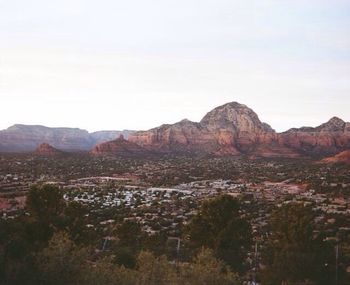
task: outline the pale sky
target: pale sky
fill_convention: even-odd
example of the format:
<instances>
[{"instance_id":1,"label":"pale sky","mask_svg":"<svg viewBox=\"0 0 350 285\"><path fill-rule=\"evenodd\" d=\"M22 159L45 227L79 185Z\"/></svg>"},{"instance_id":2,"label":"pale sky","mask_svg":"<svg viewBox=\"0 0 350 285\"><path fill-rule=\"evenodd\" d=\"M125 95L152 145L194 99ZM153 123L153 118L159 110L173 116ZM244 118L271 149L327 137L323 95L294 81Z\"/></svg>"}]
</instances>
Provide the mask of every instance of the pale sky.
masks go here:
<instances>
[{"instance_id":1,"label":"pale sky","mask_svg":"<svg viewBox=\"0 0 350 285\"><path fill-rule=\"evenodd\" d=\"M54 127L62 126L83 128L91 131L107 129L148 129L164 123L173 123L185 118L198 122L212 108L228 102L237 101L247 105L257 112L261 120L267 122L278 131L305 125L317 126L335 115L350 122L350 1L296 0L152 0L29 0L0 0L0 97L1 101L0 130L16 123L44 125Z\"/></svg>"}]
</instances>

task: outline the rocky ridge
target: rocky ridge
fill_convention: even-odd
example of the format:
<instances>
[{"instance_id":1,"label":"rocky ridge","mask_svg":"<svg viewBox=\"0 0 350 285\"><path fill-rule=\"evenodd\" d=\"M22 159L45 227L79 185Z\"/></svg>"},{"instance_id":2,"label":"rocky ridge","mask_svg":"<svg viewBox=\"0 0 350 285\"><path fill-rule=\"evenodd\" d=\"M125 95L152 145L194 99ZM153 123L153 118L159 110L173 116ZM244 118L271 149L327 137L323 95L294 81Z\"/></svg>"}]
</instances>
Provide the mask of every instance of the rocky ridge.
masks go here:
<instances>
[{"instance_id":1,"label":"rocky ridge","mask_svg":"<svg viewBox=\"0 0 350 285\"><path fill-rule=\"evenodd\" d=\"M292 129L283 133L276 133L268 124L261 122L258 116L253 110L242 104L235 102L231 102L216 108L206 114L200 122L193 122L188 120L184 120L171 125L165 125L146 131L136 132L130 135L129 140L149 150L155 150L161 152L182 152L186 151L215 154L220 155L244 155L266 157L274 157L278 156L287 157L294 157L302 155L324 155L333 154L350 148L350 123L346 123L340 119L335 117L330 120L326 123L315 128L309 127L305 127L298 129Z\"/></svg>"},{"instance_id":2,"label":"rocky ridge","mask_svg":"<svg viewBox=\"0 0 350 285\"><path fill-rule=\"evenodd\" d=\"M162 151L176 151L187 150L208 153L237 155L248 150L256 148L259 144L273 142L276 138L274 130L266 124L261 122L256 114L250 109L244 105L234 102L216 108L207 114L199 123L186 120L181 121L172 125L163 125L158 128L155 128L148 131L137 132L130 135L129 140L146 148L151 149L156 149Z\"/></svg>"},{"instance_id":3,"label":"rocky ridge","mask_svg":"<svg viewBox=\"0 0 350 285\"><path fill-rule=\"evenodd\" d=\"M280 143L303 154L320 155L331 155L350 148L350 123L347 123L337 117L333 117L327 122L315 128L309 127L305 127L298 129L292 129L279 135Z\"/></svg>"},{"instance_id":4,"label":"rocky ridge","mask_svg":"<svg viewBox=\"0 0 350 285\"><path fill-rule=\"evenodd\" d=\"M193 122L186 119L174 124L165 124L147 131L130 132L106 131L91 133L81 129L59 128L49 128L41 126L34 126L16 125L0 132L0 151L33 151L40 142L46 142L55 148L67 151L82 150L90 150L93 155L107 154L118 155L126 154L130 155L155 154L179 154L242 155L253 157L266 157L331 156L343 151L350 150L350 124L336 117L332 118L327 122L317 127L310 127L294 128L282 133L275 132L268 124L261 122L257 114L245 105L235 102L231 102L218 107L207 113L200 122ZM126 135L116 139L121 133Z\"/></svg>"},{"instance_id":5,"label":"rocky ridge","mask_svg":"<svg viewBox=\"0 0 350 285\"><path fill-rule=\"evenodd\" d=\"M102 131L90 133L85 130L74 128L53 128L37 125L24 125L18 124L8 128L8 129L0 131L0 152L31 152L35 150L37 146L43 142L45 142L58 149L68 151L74 151L89 150L97 143L99 143L112 140L116 138L121 134L125 135L126 137L133 131Z\"/></svg>"}]
</instances>

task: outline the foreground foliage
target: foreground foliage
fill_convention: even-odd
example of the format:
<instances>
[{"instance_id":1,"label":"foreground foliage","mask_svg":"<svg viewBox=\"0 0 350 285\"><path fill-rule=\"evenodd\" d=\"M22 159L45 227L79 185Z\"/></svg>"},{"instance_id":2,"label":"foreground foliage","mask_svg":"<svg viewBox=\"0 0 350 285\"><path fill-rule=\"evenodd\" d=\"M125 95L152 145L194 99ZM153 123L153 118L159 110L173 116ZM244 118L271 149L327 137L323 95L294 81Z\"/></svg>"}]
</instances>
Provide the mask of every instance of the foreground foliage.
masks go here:
<instances>
[{"instance_id":1,"label":"foreground foliage","mask_svg":"<svg viewBox=\"0 0 350 285\"><path fill-rule=\"evenodd\" d=\"M95 285L216 285L230 285L241 284L240 279L244 279L249 269L246 265L248 253L252 251L252 237L250 223L241 213L239 200L226 195L204 201L196 214L185 228L183 233L184 247L187 251L186 255L177 254L175 259L165 252L167 238L162 236L148 236L137 222L122 220L110 233L91 231L86 225L87 210L78 203L64 201L61 190L48 185L41 187L33 187L28 196L26 212L12 220L0 220L0 285L74 285L78 284ZM315 222L315 213L311 207L296 203L283 204L271 215L269 225L269 237L264 245L265 251L259 263L258 279L263 285L286 284L332 284L335 269L334 260L334 246L323 238L322 229L318 228ZM107 250L100 250L101 239L108 234L117 242Z\"/></svg>"},{"instance_id":2,"label":"foreground foliage","mask_svg":"<svg viewBox=\"0 0 350 285\"><path fill-rule=\"evenodd\" d=\"M104 258L94 261L89 260L88 255L88 249L81 247L77 247L69 238L67 234L61 232L54 235L50 241L48 247L35 256L31 275L27 276L26 280L19 280L15 278L1 284L33 284L68 285L72 284L99 285L166 285L171 284L175 285L179 284L210 285L229 285L239 284L238 277L226 266L215 258L210 250L203 249L191 263L183 264L184 263L174 264L170 263L165 256L156 257L150 252L141 252L137 258L137 266L133 269L128 269L123 266L115 264L111 258Z\"/></svg>"},{"instance_id":3,"label":"foreground foliage","mask_svg":"<svg viewBox=\"0 0 350 285\"><path fill-rule=\"evenodd\" d=\"M198 214L194 217L186 229L186 238L188 242L188 246L193 249L197 249L203 247L211 248L215 253L217 257L223 260L235 270L239 272L243 271L244 267L244 262L247 252L251 245L251 227L247 220L241 217L239 210L240 206L238 200L228 195L221 196L204 202L199 210Z\"/></svg>"},{"instance_id":4,"label":"foreground foliage","mask_svg":"<svg viewBox=\"0 0 350 285\"><path fill-rule=\"evenodd\" d=\"M297 284L308 281L314 284L331 284L333 280L333 273L334 269L329 267L333 260L333 249L330 244L324 241L322 235L316 230L314 221L315 213L311 207L293 203L284 205L272 214L270 223L272 235L266 248L264 261L267 266L263 273L264 284L279 284L286 283Z\"/></svg>"},{"instance_id":5,"label":"foreground foliage","mask_svg":"<svg viewBox=\"0 0 350 285\"><path fill-rule=\"evenodd\" d=\"M86 210L76 203L66 203L63 199L62 194L58 188L46 185L42 187L33 187L28 195L27 206L27 212L13 220L0 220L0 284L8 285L17 284L67 285L71 284L104 285L112 284L127 285L204 284L212 285L239 284L237 275L221 261L217 259L212 251L208 249L201 249L195 257L188 262L170 262L165 255L155 256L153 252L147 251L147 247L152 248L162 240L157 238L155 242L149 237L145 236L138 224L130 222L123 223L115 229L118 239L117 246L107 253L96 251L97 246L99 241L94 234L87 229L84 222Z\"/></svg>"}]
</instances>

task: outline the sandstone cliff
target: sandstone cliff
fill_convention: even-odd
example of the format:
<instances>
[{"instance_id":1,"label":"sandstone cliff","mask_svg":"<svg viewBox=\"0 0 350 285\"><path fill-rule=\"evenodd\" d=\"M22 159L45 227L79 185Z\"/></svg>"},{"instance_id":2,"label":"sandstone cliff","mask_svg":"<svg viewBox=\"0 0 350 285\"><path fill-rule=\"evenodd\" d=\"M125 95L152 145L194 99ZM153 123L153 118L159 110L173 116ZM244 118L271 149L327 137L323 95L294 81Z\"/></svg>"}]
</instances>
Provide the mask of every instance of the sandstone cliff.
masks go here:
<instances>
[{"instance_id":1,"label":"sandstone cliff","mask_svg":"<svg viewBox=\"0 0 350 285\"><path fill-rule=\"evenodd\" d=\"M298 151L304 154L321 155L334 154L340 151L345 150L350 148L350 123L347 123L337 117L333 117L327 122L315 128L309 127L305 127L298 129L292 129L284 133L280 134L280 143L290 148Z\"/></svg>"},{"instance_id":2,"label":"sandstone cliff","mask_svg":"<svg viewBox=\"0 0 350 285\"><path fill-rule=\"evenodd\" d=\"M270 157L270 153L278 146L282 155L287 154L292 156L292 151L286 151L283 146L278 145L278 137L274 130L267 124L260 121L256 113L246 106L236 102L232 102L218 107L206 114L202 120L198 123L185 120L172 125L162 125L161 127L152 129L148 131L137 132L130 135L129 140L146 148L154 150L165 151L179 151L184 150L222 155L238 155L244 153L250 153L256 151L262 156L266 155Z\"/></svg>"},{"instance_id":3,"label":"sandstone cliff","mask_svg":"<svg viewBox=\"0 0 350 285\"><path fill-rule=\"evenodd\" d=\"M208 113L204 117L199 123L186 120L170 125L163 125L148 131L136 132L130 135L129 140L148 149L165 152L182 151L202 152L206 153L222 155L239 155L244 154L252 156L273 157L279 156L288 157L295 157L301 155L321 155L334 154L340 151L350 148L350 123L346 123L340 119L335 117L330 120L326 123L314 128L310 127L306 127L298 129L292 129L283 133L276 133L268 124L261 122L256 113L246 106L236 102L232 102L218 107Z\"/></svg>"},{"instance_id":4,"label":"sandstone cliff","mask_svg":"<svg viewBox=\"0 0 350 285\"><path fill-rule=\"evenodd\" d=\"M91 133L91 134L84 130L76 128L53 128L37 125L15 125L5 130L0 131L0 152L30 152L35 150L40 143L45 142L58 149L69 151L74 151L89 150L94 144L116 139L120 134L124 134L128 135L131 131L104 131Z\"/></svg>"}]
</instances>

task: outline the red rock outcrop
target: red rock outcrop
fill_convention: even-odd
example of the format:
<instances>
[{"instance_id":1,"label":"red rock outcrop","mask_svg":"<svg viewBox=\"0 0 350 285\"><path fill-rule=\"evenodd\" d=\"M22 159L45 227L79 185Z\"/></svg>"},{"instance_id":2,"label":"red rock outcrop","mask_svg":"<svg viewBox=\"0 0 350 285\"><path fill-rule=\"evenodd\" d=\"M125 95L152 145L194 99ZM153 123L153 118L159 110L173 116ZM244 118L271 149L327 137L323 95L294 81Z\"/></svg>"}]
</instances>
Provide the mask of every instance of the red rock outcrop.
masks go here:
<instances>
[{"instance_id":1,"label":"red rock outcrop","mask_svg":"<svg viewBox=\"0 0 350 285\"><path fill-rule=\"evenodd\" d=\"M336 163L343 163L350 164L350 150L348 150L337 154L337 155L330 157L324 158L321 162L323 163L327 163L331 164Z\"/></svg>"},{"instance_id":2,"label":"red rock outcrop","mask_svg":"<svg viewBox=\"0 0 350 285\"><path fill-rule=\"evenodd\" d=\"M207 114L200 122L201 126L213 134L221 146L232 147L232 146L241 153L247 153L255 150L260 145L273 143L277 138L274 130L267 124L260 121L256 113L246 106L236 102L232 102L216 108ZM224 142L221 145L220 142Z\"/></svg>"},{"instance_id":3,"label":"red rock outcrop","mask_svg":"<svg viewBox=\"0 0 350 285\"><path fill-rule=\"evenodd\" d=\"M137 132L130 135L129 140L148 149L163 151L188 151L201 152L222 155L238 155L244 153L256 152L260 156L270 156L274 145L278 144L278 136L270 126L261 122L256 114L251 109L244 105L234 102L218 107L206 114L202 120L198 123L185 120L172 125L162 125L161 127L152 129L148 131ZM278 145L282 156L294 156L293 151L289 150L282 145Z\"/></svg>"},{"instance_id":4,"label":"red rock outcrop","mask_svg":"<svg viewBox=\"0 0 350 285\"><path fill-rule=\"evenodd\" d=\"M45 143L43 143L39 145L34 152L35 155L44 156L56 156L65 153L53 147L49 144Z\"/></svg>"},{"instance_id":5,"label":"red rock outcrop","mask_svg":"<svg viewBox=\"0 0 350 285\"><path fill-rule=\"evenodd\" d=\"M78 129L60 128L49 128L41 126L34 126L16 125L0 132L0 151L17 151L34 150L38 143L45 141L54 147L64 150L86 150L95 145L91 151L92 154L133 155L142 155L152 153L179 153L227 155L247 155L251 157L295 157L300 155L317 156L329 156L350 149L350 124L336 117L317 127L305 127L297 129L292 129L283 133L276 133L268 124L261 122L256 113L246 106L236 102L232 102L218 107L206 114L200 122L194 122L187 120L183 120L174 124L166 124L150 130L131 133L124 131L129 136L127 141L124 137L114 140L119 132L115 131L98 132L90 134L86 131ZM105 143L100 143L107 140L112 140Z\"/></svg>"},{"instance_id":6,"label":"red rock outcrop","mask_svg":"<svg viewBox=\"0 0 350 285\"><path fill-rule=\"evenodd\" d=\"M127 140L125 140L123 135L121 135L118 139L111 141L98 144L93 147L91 151L91 154L96 155L111 155L128 156L143 155L147 154L147 150L136 144Z\"/></svg>"},{"instance_id":7,"label":"red rock outcrop","mask_svg":"<svg viewBox=\"0 0 350 285\"><path fill-rule=\"evenodd\" d=\"M309 127L305 127L298 129L292 129L283 133L277 133L267 124L260 121L256 113L246 106L236 102L232 102L218 107L211 111L198 123L185 120L172 125L162 125L161 127L152 129L148 131L136 132L129 136L129 140L146 148L159 151L191 151L208 153L222 155L232 155L247 154L251 156L274 157L278 156L289 157L295 157L301 155L327 155L336 153L343 150L350 149L350 123L346 123L340 119L335 117L330 120L326 123L315 128Z\"/></svg>"},{"instance_id":8,"label":"red rock outcrop","mask_svg":"<svg viewBox=\"0 0 350 285\"><path fill-rule=\"evenodd\" d=\"M280 140L280 144L305 154L324 155L334 154L340 151L345 150L350 148L350 123L347 123L337 117L333 117L327 122L315 128L309 127L305 127L298 129L292 129L279 135Z\"/></svg>"}]
</instances>

